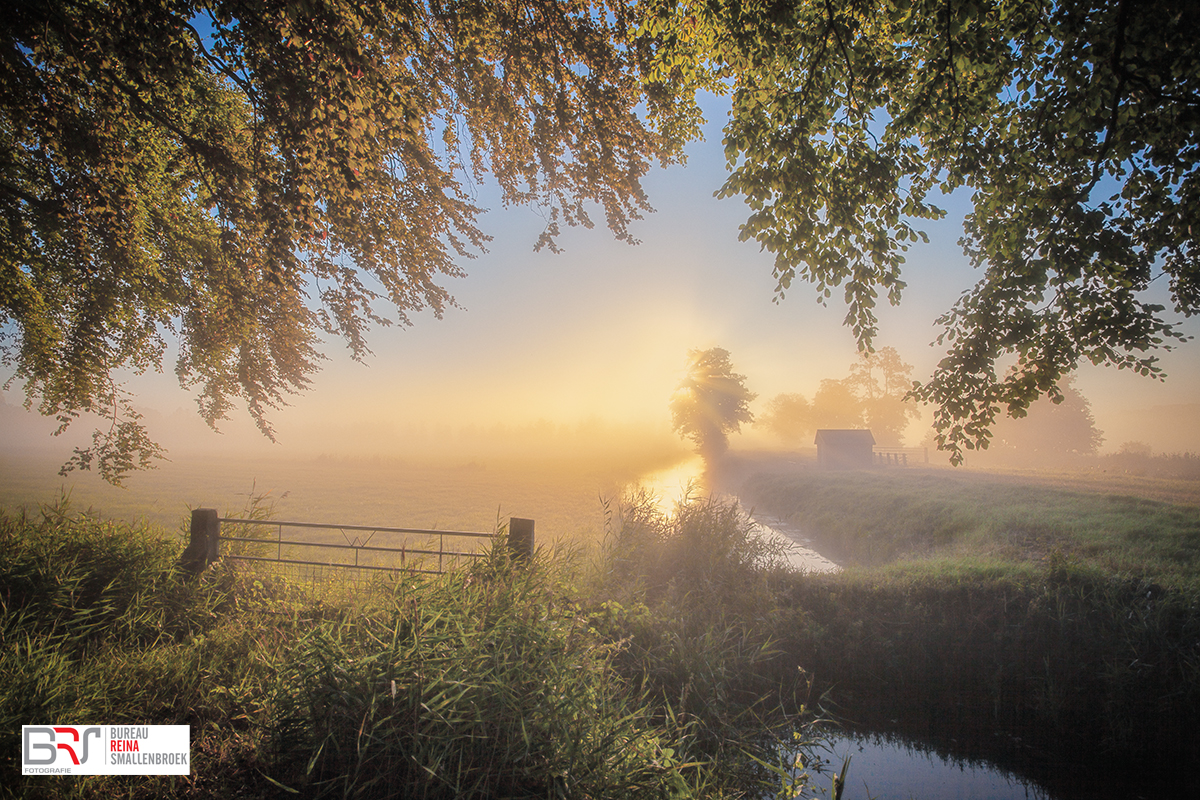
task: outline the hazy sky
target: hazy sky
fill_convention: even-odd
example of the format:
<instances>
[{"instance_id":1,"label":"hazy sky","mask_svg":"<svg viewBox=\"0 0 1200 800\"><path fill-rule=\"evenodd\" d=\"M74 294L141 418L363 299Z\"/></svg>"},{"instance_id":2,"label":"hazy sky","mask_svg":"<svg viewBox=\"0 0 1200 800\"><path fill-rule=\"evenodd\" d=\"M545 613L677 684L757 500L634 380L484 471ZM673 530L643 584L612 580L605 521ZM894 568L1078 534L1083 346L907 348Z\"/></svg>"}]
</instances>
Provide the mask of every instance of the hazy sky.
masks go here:
<instances>
[{"instance_id":1,"label":"hazy sky","mask_svg":"<svg viewBox=\"0 0 1200 800\"><path fill-rule=\"evenodd\" d=\"M422 313L412 328L375 329L369 341L375 354L365 366L349 361L340 342L329 343L330 358L311 390L275 416L284 453L306 439L313 424L348 442L371 443L381 425L401 431L412 426L522 424L542 419L570 424L589 418L666 427L668 398L680 378L687 349L724 346L762 404L778 392L813 393L822 378L844 376L856 353L852 334L840 324L845 312L837 295L823 308L807 284L794 284L785 301L773 303L772 257L753 243L738 243L738 226L750 213L740 198L714 199L726 175L720 133L724 112L717 110L706 130L708 140L691 145L687 166L653 170L644 184L656 212L631 227L641 245L617 243L597 213L597 228L566 231L560 255L532 252L544 222L534 209L502 209L494 186L477 186L483 229L494 237L488 252L464 263L468 277L447 283L462 308L449 310L441 321ZM965 202L941 197L949 218L924 226L932 242L911 248L904 277L909 284L901 308L882 307L878 346L894 346L923 378L940 358L933 319L978 279L957 244ZM1083 368L1076 383L1090 401L1109 448L1138 435L1136 411L1200 403L1200 343L1162 356L1171 378L1164 384L1110 369ZM177 386L169 361L165 373L130 380L143 405L168 415L178 409L194 412L194 399ZM1176 448L1200 449L1198 441L1175 438ZM241 419L227 428L239 434L248 428ZM1194 336L1200 329L1194 320L1184 328ZM18 393L7 392L8 404L20 402ZM1165 439L1155 449L1171 449Z\"/></svg>"}]
</instances>

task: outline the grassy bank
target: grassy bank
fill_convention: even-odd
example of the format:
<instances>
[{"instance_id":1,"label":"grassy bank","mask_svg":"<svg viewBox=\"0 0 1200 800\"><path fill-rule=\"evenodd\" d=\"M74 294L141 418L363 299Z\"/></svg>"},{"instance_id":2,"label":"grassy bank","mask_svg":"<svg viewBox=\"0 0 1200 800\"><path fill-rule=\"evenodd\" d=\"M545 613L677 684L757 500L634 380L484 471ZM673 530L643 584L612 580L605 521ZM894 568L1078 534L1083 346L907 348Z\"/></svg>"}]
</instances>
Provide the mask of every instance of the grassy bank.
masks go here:
<instances>
[{"instance_id":1,"label":"grassy bank","mask_svg":"<svg viewBox=\"0 0 1200 800\"><path fill-rule=\"evenodd\" d=\"M403 577L350 594L338 585L299 584L219 564L194 581L173 570L183 543L149 527L104 521L60 506L0 518L0 756L7 775L16 775L21 723L190 724L193 737L193 773L187 778L22 779L3 783L0 793L32 797L759 797L792 789L789 753L771 733L803 730L823 694L846 719L955 743L957 756L1032 752L1047 766L1069 758L1103 774L1136 765L1139 787L1176 786L1183 766L1200 757L1200 589L1194 560L1196 509L1008 481L940 484L919 472L828 475L802 471L758 477L748 484L759 508L788 516L865 564L835 575L797 575L781 568L779 554L734 507L705 499L688 503L667 519L645 498L607 505L605 541L591 550L541 551L530 568L516 567L500 547L470 569L436 578Z\"/></svg>"},{"instance_id":2,"label":"grassy bank","mask_svg":"<svg viewBox=\"0 0 1200 800\"><path fill-rule=\"evenodd\" d=\"M830 688L846 716L886 727L889 719L904 718L907 730L965 744L990 739L1000 731L1022 749L1036 748L1050 760L1068 758L1173 770L1200 757L1200 739L1194 726L1200 707L1200 509L1129 496L1082 491L1030 480L919 470L836 473L802 469L753 477L743 493L758 509L792 521L812 535L820 550L850 565L842 574L807 577L794 583L778 601L802 611L804 619L789 630L780 646L811 673L820 689Z\"/></svg>"},{"instance_id":3,"label":"grassy bank","mask_svg":"<svg viewBox=\"0 0 1200 800\"><path fill-rule=\"evenodd\" d=\"M784 723L778 698L784 683L758 668L772 657L760 608L717 600L735 585L763 598L770 590L767 553L732 510L698 505L683 522L670 523L635 503L614 519L609 548L589 555L540 553L530 568L511 564L501 546L469 570L434 578L404 577L350 594L236 570L224 561L193 581L173 569L181 544L148 527L106 521L59 506L0 518L0 755L8 778L19 775L20 725L42 723L189 724L192 731L193 770L188 778L19 778L2 781L4 795L35 797L588 797L759 796L769 771L760 764L781 758L765 731Z\"/></svg>"},{"instance_id":4,"label":"grassy bank","mask_svg":"<svg viewBox=\"0 0 1200 800\"><path fill-rule=\"evenodd\" d=\"M961 472L942 469L902 469L846 472L798 469L786 472L757 474L742 485L742 499L758 510L788 520L811 535L821 551L843 564L870 566L934 557L989 558L1012 563L1043 562L1052 553L1108 572L1137 574L1157 581L1190 582L1200 575L1200 506L1145 498L1137 486L1124 493L1119 484L1105 483L1093 488L1055 476Z\"/></svg>"}]
</instances>

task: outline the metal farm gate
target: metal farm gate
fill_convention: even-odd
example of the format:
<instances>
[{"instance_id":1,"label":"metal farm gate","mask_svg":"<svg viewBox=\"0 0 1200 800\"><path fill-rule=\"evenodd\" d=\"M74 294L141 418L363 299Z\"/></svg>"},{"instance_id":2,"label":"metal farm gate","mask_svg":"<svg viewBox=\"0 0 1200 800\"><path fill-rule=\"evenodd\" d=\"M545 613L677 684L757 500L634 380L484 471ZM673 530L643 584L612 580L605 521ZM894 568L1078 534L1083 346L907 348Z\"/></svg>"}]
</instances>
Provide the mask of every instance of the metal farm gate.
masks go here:
<instances>
[{"instance_id":1,"label":"metal farm gate","mask_svg":"<svg viewBox=\"0 0 1200 800\"><path fill-rule=\"evenodd\" d=\"M180 567L194 574L220 558L311 570L324 569L376 572L439 574L485 554L475 549L466 549L468 543L494 539L499 534L493 533L255 519L221 518L215 509L197 509L192 511L189 544L180 560ZM529 560L534 551L534 520L510 517L508 532L508 545L514 558ZM339 532L342 541L284 538L284 528L293 531L324 532L326 539L333 532ZM379 534L405 537L401 546L381 546L372 543ZM414 547L407 542L412 536L420 539Z\"/></svg>"}]
</instances>

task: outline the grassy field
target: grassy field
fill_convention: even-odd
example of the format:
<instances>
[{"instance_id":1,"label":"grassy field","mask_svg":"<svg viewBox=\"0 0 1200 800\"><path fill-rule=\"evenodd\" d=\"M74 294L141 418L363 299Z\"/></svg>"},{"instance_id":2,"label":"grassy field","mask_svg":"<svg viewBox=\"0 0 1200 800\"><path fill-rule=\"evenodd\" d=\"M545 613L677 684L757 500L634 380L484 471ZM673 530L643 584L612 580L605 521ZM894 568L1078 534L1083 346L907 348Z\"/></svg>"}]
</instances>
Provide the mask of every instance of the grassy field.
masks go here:
<instances>
[{"instance_id":1,"label":"grassy field","mask_svg":"<svg viewBox=\"0 0 1200 800\"><path fill-rule=\"evenodd\" d=\"M1200 789L1190 766L1200 755L1200 583L1197 579L1200 516L1187 487L1107 476L897 470L836 474L757 458L729 463L724 473L758 509L793 520L850 568L833 575L792 574L734 506L698 498L669 519L649 500L600 503L589 534L538 555L532 570L514 570L499 551L474 568L440 578L407 578L350 594L340 585L300 585L219 564L195 582L173 572L180 544L151 525L108 522L55 506L3 517L0 533L0 748L13 775L19 725L39 719L192 724L194 768L187 781L94 779L68 785L75 797L245 796L480 797L788 796L803 780L782 743L826 708L846 721L942 744L957 756L1021 760L1021 771L1049 783L1067 761L1093 773L1118 796ZM63 784L39 779L4 784L3 793L31 797L62 795ZM454 464L444 473L416 470L401 483L456 473Z\"/></svg>"},{"instance_id":2,"label":"grassy field","mask_svg":"<svg viewBox=\"0 0 1200 800\"><path fill-rule=\"evenodd\" d=\"M763 459L751 478L741 483L739 493L747 504L809 532L825 554L849 565L869 566L924 559L993 559L1018 565L1043 564L1051 554L1072 563L1175 582L1193 580L1200 572L1200 482L1093 473L993 472L924 468L836 472L801 466L782 468Z\"/></svg>"},{"instance_id":3,"label":"grassy field","mask_svg":"<svg viewBox=\"0 0 1200 800\"><path fill-rule=\"evenodd\" d=\"M642 475L668 466L678 454L636 457L625 461L585 461L569 458L532 460L335 459L239 459L181 456L153 471L131 474L124 487L111 487L89 472L58 476L59 462L30 452L0 452L0 509L54 502L65 490L77 509L98 508L108 517L132 520L143 518L168 530L178 530L192 507L216 508L223 515L238 513L253 495L265 495L273 505L275 517L286 520L479 531L492 531L498 521L513 516L536 519L540 540L595 540L605 524L600 496L614 497Z\"/></svg>"},{"instance_id":4,"label":"grassy field","mask_svg":"<svg viewBox=\"0 0 1200 800\"><path fill-rule=\"evenodd\" d=\"M803 618L781 636L781 647L840 702L845 716L880 727L902 718L906 733L956 741L960 750L985 741L993 751L998 731L1013 742L1011 750L1038 749L1047 764L1096 756L1098 761L1140 764L1149 780L1196 782L1182 766L1200 757L1200 739L1193 723L1200 711L1200 508L1188 502L1196 496L1194 483L1112 475L972 472L914 468L837 473L796 466L770 469L764 463L742 488L744 501L804 528L822 552L848 566L841 574L810 576L795 583L782 601Z\"/></svg>"},{"instance_id":5,"label":"grassy field","mask_svg":"<svg viewBox=\"0 0 1200 800\"><path fill-rule=\"evenodd\" d=\"M644 502L619 509L608 547L573 553L541 551L529 567L512 564L502 544L470 568L439 577L400 576L349 593L336 583L321 589L219 563L194 580L173 569L179 548L153 527L108 521L60 505L0 518L0 757L5 776L0 795L29 797L582 797L595 798L760 796L789 772L788 756L769 733L790 723L779 694L794 695L801 677L777 675L762 610L770 606L773 553L732 507L698 503L672 521ZM37 720L191 725L193 770L188 778L17 778L20 726Z\"/></svg>"}]
</instances>

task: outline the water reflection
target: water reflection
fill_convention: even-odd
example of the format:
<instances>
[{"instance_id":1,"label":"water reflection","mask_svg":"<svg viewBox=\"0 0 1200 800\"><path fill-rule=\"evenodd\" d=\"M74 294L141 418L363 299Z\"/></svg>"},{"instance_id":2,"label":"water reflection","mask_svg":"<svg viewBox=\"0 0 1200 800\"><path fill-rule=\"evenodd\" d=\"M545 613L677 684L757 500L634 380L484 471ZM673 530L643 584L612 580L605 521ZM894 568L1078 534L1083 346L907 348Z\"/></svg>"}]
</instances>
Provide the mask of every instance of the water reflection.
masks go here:
<instances>
[{"instance_id":1,"label":"water reflection","mask_svg":"<svg viewBox=\"0 0 1200 800\"><path fill-rule=\"evenodd\" d=\"M661 511L668 515L673 514L677 504L691 497L707 494L710 490L706 481L704 460L698 456L693 457L667 468L643 476L638 479L637 486L653 498Z\"/></svg>"},{"instance_id":2,"label":"water reflection","mask_svg":"<svg viewBox=\"0 0 1200 800\"><path fill-rule=\"evenodd\" d=\"M687 499L715 493L728 500L741 503L736 496L715 491L707 474L705 461L698 455L668 468L648 474L639 479L638 486L650 495L664 514L673 514L677 505ZM835 572L841 570L840 566L815 551L804 532L779 520L768 519L742 507L757 525L760 535L785 545L785 557L796 570L808 572Z\"/></svg>"},{"instance_id":3,"label":"water reflection","mask_svg":"<svg viewBox=\"0 0 1200 800\"><path fill-rule=\"evenodd\" d=\"M806 572L837 572L841 570L841 566L812 549L810 541L802 531L779 520L766 521L756 514L749 512L752 520L757 524L761 536L786 544L785 556L795 570Z\"/></svg>"},{"instance_id":4,"label":"water reflection","mask_svg":"<svg viewBox=\"0 0 1200 800\"><path fill-rule=\"evenodd\" d=\"M928 800L1053 800L1053 796L1038 784L985 761L949 758L901 739L877 735L834 736L804 752L805 765L812 779L803 796L814 798L832 798L832 778L850 757L842 800L906 800L913 798Z\"/></svg>"}]
</instances>

